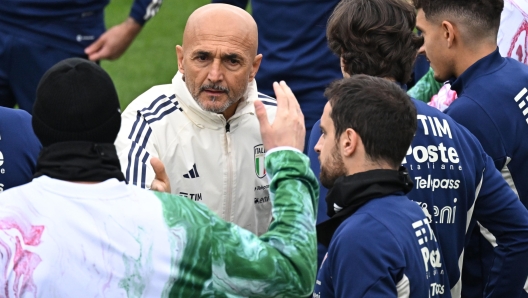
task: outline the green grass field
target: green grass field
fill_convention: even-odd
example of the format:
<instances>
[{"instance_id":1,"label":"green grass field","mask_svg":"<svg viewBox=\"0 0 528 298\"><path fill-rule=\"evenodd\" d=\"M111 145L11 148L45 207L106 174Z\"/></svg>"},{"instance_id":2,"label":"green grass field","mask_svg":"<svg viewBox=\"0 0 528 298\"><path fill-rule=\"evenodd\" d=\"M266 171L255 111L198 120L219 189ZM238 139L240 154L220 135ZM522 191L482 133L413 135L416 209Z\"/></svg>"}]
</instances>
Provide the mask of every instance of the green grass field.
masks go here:
<instances>
[{"instance_id":1,"label":"green grass field","mask_svg":"<svg viewBox=\"0 0 528 298\"><path fill-rule=\"evenodd\" d=\"M142 31L122 57L114 61L103 61L101 66L108 71L115 83L121 103L122 111L134 99L139 95L155 85L170 83L177 70L177 61L175 51L175 46L181 43L184 26L189 15L197 8L210 2L210 0L181 0L171 1L165 0L157 15L146 24ZM127 19L133 0L112 0L106 9L106 23L107 29Z\"/></svg>"}]
</instances>

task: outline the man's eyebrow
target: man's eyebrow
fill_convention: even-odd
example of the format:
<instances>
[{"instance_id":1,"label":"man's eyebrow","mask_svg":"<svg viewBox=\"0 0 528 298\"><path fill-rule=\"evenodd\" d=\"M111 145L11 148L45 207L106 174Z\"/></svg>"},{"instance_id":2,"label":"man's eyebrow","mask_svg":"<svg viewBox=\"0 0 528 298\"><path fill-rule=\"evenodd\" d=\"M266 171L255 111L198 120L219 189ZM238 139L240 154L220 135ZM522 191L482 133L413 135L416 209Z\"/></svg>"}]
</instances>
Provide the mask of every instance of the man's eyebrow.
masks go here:
<instances>
[{"instance_id":1,"label":"man's eyebrow","mask_svg":"<svg viewBox=\"0 0 528 298\"><path fill-rule=\"evenodd\" d=\"M422 32L424 31L422 28L417 25L415 25L416 29Z\"/></svg>"},{"instance_id":2,"label":"man's eyebrow","mask_svg":"<svg viewBox=\"0 0 528 298\"><path fill-rule=\"evenodd\" d=\"M202 50L198 50L194 52L193 53L192 55L194 56L201 55L209 56L213 54L212 53L208 51Z\"/></svg>"},{"instance_id":3,"label":"man's eyebrow","mask_svg":"<svg viewBox=\"0 0 528 298\"><path fill-rule=\"evenodd\" d=\"M243 56L239 54L235 53L230 53L222 55L222 58L227 59L234 59L243 60Z\"/></svg>"}]
</instances>

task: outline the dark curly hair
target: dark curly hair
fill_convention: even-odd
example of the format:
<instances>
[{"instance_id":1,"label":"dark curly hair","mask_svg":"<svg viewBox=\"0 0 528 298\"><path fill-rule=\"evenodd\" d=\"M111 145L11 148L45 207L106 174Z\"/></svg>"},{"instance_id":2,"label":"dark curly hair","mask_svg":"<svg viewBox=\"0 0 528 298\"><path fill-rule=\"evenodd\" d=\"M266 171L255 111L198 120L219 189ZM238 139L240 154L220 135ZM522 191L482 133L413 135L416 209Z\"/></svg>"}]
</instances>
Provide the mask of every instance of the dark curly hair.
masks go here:
<instances>
[{"instance_id":1,"label":"dark curly hair","mask_svg":"<svg viewBox=\"0 0 528 298\"><path fill-rule=\"evenodd\" d=\"M384 160L396 169L400 166L412 141L417 128L417 111L409 96L397 85L386 79L364 75L354 75L349 78L342 79L334 82L326 89L325 94L332 108L330 116L334 125L336 142L338 142L341 136L348 128L352 128L360 137L364 145L366 154L371 161L377 161Z\"/></svg>"},{"instance_id":2,"label":"dark curly hair","mask_svg":"<svg viewBox=\"0 0 528 298\"><path fill-rule=\"evenodd\" d=\"M445 15L457 20L464 21L465 25L469 26L472 36L481 37L491 36L496 37L500 24L501 15L504 5L504 0L413 0L414 6L418 9L422 9L427 20L435 20L440 15Z\"/></svg>"},{"instance_id":3,"label":"dark curly hair","mask_svg":"<svg viewBox=\"0 0 528 298\"><path fill-rule=\"evenodd\" d=\"M328 22L327 29L328 47L337 55L343 59L345 72L349 74L365 74L379 77L392 78L401 83L406 83L410 80L413 66L418 50L423 43L423 39L413 32L416 21L415 9L404 0L343 0L336 7Z\"/></svg>"}]
</instances>

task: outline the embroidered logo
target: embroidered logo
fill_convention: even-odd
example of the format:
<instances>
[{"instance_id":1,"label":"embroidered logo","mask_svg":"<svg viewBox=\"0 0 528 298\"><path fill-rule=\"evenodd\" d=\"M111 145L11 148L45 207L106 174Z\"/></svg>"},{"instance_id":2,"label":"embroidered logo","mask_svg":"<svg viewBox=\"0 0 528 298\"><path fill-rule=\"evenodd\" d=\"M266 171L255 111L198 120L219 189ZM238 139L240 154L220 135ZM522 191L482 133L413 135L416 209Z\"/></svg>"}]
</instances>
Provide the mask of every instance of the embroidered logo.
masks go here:
<instances>
[{"instance_id":1,"label":"embroidered logo","mask_svg":"<svg viewBox=\"0 0 528 298\"><path fill-rule=\"evenodd\" d=\"M199 176L196 166L196 164L193 164L193 166L188 172L188 173L183 175L183 177L189 179L198 178Z\"/></svg>"},{"instance_id":2,"label":"embroidered logo","mask_svg":"<svg viewBox=\"0 0 528 298\"><path fill-rule=\"evenodd\" d=\"M528 92L527 88L523 88L515 97L514 99L518 104L519 110L520 108L522 112L526 119L527 125L528 123L528 107L527 103L528 99L528 96L524 97Z\"/></svg>"},{"instance_id":3,"label":"embroidered logo","mask_svg":"<svg viewBox=\"0 0 528 298\"><path fill-rule=\"evenodd\" d=\"M265 150L263 144L261 144L254 147L254 156L255 172L258 178L262 178L266 176L265 161Z\"/></svg>"}]
</instances>

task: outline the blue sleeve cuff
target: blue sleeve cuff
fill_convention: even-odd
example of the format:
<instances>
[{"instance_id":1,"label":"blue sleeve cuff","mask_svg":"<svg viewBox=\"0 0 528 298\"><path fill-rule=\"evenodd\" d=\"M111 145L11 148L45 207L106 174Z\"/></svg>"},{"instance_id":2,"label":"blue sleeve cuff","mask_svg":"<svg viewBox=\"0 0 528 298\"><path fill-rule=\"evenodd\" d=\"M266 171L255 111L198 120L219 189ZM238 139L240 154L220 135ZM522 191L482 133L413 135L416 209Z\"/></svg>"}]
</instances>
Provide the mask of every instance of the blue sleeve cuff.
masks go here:
<instances>
[{"instance_id":1,"label":"blue sleeve cuff","mask_svg":"<svg viewBox=\"0 0 528 298\"><path fill-rule=\"evenodd\" d=\"M131 9L129 16L135 20L139 24L142 26L152 17L157 14L162 3L162 0L135 0Z\"/></svg>"}]
</instances>

